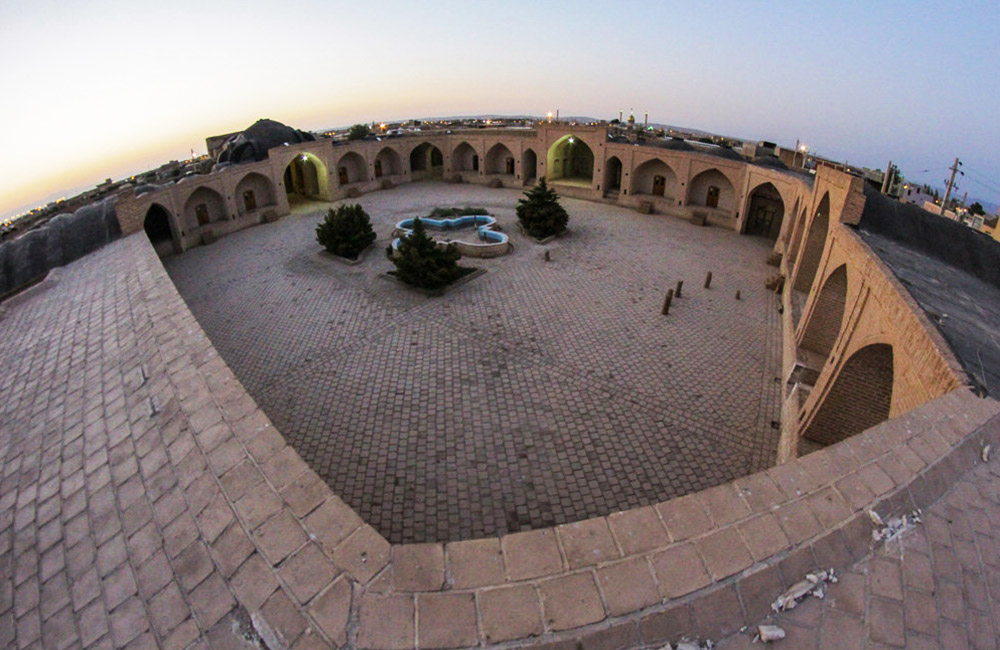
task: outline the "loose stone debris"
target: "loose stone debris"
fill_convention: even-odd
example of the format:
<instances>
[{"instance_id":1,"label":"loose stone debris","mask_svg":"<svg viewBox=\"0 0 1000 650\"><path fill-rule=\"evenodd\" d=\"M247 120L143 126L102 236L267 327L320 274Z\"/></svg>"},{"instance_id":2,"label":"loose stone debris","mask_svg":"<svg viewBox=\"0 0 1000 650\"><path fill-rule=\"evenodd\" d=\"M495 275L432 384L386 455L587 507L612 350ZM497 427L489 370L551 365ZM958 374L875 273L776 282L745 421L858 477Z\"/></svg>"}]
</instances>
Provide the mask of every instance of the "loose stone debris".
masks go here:
<instances>
[{"instance_id":1,"label":"loose stone debris","mask_svg":"<svg viewBox=\"0 0 1000 650\"><path fill-rule=\"evenodd\" d=\"M765 643L778 640L784 639L786 635L785 630L779 626L763 624L758 626L758 633L754 640L754 642L760 641Z\"/></svg>"},{"instance_id":2,"label":"loose stone debris","mask_svg":"<svg viewBox=\"0 0 1000 650\"><path fill-rule=\"evenodd\" d=\"M989 462L992 447L989 443L983 446L981 456L983 462Z\"/></svg>"},{"instance_id":3,"label":"loose stone debris","mask_svg":"<svg viewBox=\"0 0 1000 650\"><path fill-rule=\"evenodd\" d=\"M908 531L918 524L922 522L921 515L921 510L917 509L911 513L900 517L894 517L886 522L873 510L868 511L869 517L875 525L880 527L872 531L872 537L874 542L887 541L894 539L904 532Z\"/></svg>"},{"instance_id":4,"label":"loose stone debris","mask_svg":"<svg viewBox=\"0 0 1000 650\"><path fill-rule=\"evenodd\" d=\"M825 598L827 585L839 581L831 568L827 570L810 572L800 581L795 583L784 592L772 603L771 607L774 612L786 611L794 608L807 596L811 595L820 599Z\"/></svg>"}]
</instances>

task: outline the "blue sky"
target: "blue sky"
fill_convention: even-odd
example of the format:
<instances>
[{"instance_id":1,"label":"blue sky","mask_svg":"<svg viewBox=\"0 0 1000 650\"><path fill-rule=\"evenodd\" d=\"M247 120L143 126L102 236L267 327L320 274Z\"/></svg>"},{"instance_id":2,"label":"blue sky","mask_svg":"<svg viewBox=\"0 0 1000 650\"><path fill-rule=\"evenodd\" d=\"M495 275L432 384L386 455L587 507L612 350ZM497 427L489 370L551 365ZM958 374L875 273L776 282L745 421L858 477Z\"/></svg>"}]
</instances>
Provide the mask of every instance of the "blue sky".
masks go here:
<instances>
[{"instance_id":1,"label":"blue sky","mask_svg":"<svg viewBox=\"0 0 1000 650\"><path fill-rule=\"evenodd\" d=\"M5 91L0 116L8 127L0 173L0 216L62 191L125 175L204 149L204 136L241 129L263 116L308 129L363 121L486 112L543 114L550 110L610 119L630 107L650 120L791 145L799 139L823 156L878 168L893 159L909 179L941 185L952 159L960 157L969 171L959 190L995 203L1000 195L1000 3L842 2L835 3L671 2L317 2L132 2L100 0L77 2L5 0L0 5L0 85Z\"/></svg>"}]
</instances>

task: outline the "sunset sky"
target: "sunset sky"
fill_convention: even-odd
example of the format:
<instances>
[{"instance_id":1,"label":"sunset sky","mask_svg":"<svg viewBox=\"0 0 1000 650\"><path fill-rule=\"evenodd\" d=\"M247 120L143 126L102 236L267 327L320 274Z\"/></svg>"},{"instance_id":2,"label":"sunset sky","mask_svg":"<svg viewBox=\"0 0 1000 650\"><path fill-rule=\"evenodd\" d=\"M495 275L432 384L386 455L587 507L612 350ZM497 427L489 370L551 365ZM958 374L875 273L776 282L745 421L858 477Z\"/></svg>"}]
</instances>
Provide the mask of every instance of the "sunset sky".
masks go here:
<instances>
[{"instance_id":1,"label":"sunset sky","mask_svg":"<svg viewBox=\"0 0 1000 650\"><path fill-rule=\"evenodd\" d=\"M550 110L609 119L630 108L654 121L793 146L797 138L823 156L878 168L893 159L908 179L941 186L954 157L962 158L967 172L958 190L995 204L1000 195L1000 4L994 0L976 3L865 2L795 3L622 1L618 2L386 2L130 1L3 0L0 4L0 117L7 128L0 165L0 216L8 216L76 189L141 171L205 150L204 136L242 129L266 116L306 130L364 121L482 113L542 115Z\"/></svg>"}]
</instances>

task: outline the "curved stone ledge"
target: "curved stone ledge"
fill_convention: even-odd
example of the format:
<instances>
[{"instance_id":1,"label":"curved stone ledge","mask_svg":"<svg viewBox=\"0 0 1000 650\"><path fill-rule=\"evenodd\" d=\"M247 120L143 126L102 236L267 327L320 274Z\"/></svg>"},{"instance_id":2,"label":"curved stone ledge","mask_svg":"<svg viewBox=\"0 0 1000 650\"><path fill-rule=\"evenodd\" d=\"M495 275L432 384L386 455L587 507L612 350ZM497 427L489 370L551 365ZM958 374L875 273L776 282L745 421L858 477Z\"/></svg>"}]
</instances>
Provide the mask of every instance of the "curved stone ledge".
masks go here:
<instances>
[{"instance_id":1,"label":"curved stone ledge","mask_svg":"<svg viewBox=\"0 0 1000 650\"><path fill-rule=\"evenodd\" d=\"M546 645L603 649L661 645L685 635L717 638L761 617L777 593L814 566L844 567L872 551L870 508L885 517L932 504L962 474L979 463L982 444L1000 444L999 405L960 389L832 447L722 486L663 503L553 528L450 544L391 545L335 496L284 440L220 358L171 283L148 240L139 233L75 263L65 282L14 307L8 323L29 329L44 301L70 302L82 285L89 287L93 312L118 319L79 321L75 311L48 325L73 336L55 338L50 358L71 355L77 345L91 351L74 368L79 377L58 386L80 410L64 424L32 424L39 407L17 416L13 430L0 439L5 461L0 503L0 548L7 563L14 548L24 551L46 525L41 513L54 490L68 500L85 491L89 516L64 522L68 535L90 538L101 564L113 558L136 582L125 601L105 597L107 624L83 645L108 636L121 646L140 633L159 645L203 638L216 648L247 624L272 647L443 648ZM0 605L25 646L33 640L31 617L45 617L46 609L19 594L34 578L25 578ZM0 380L5 397L43 388L43 367L38 364L17 380ZM64 449L80 447L78 466L44 464L55 441ZM42 590L69 569L47 568L47 554L41 561ZM167 591L184 615L165 623L162 606ZM66 550L68 566L81 542ZM109 572L104 589L116 589ZM97 386L84 392L83 377Z\"/></svg>"}]
</instances>

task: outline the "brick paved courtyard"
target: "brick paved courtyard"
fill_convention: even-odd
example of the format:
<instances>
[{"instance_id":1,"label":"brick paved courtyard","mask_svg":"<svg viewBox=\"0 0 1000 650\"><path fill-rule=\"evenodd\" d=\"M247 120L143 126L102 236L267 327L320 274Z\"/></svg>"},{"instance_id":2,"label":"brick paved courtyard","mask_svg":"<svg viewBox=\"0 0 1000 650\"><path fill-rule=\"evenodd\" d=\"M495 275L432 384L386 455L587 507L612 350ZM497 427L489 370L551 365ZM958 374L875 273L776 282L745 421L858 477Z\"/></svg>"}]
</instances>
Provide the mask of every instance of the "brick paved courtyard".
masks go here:
<instances>
[{"instance_id":1,"label":"brick paved courtyard","mask_svg":"<svg viewBox=\"0 0 1000 650\"><path fill-rule=\"evenodd\" d=\"M563 200L571 215L571 234L544 247L526 241L516 230L513 208L521 192L423 182L362 197L380 238L362 265L348 266L318 256L313 230L326 204L304 204L280 222L249 229L166 261L168 272L222 357L295 449L343 500L392 542L442 541L488 536L558 524L664 500L715 485L771 465L776 444L779 403L780 326L776 300L762 285L773 269L764 263L771 245L764 240L590 202ZM377 277L393 266L382 254L395 221L449 205L481 205L495 215L516 246L512 255L492 260L466 260L488 273L440 298L428 298ZM665 292L680 278L686 283L668 318L658 314ZM701 287L708 270L715 276L710 291Z\"/></svg>"}]
</instances>

